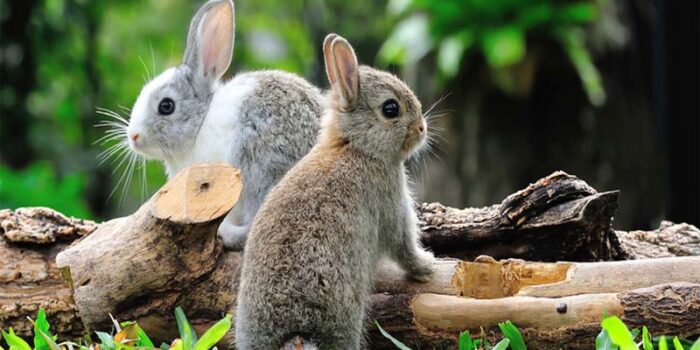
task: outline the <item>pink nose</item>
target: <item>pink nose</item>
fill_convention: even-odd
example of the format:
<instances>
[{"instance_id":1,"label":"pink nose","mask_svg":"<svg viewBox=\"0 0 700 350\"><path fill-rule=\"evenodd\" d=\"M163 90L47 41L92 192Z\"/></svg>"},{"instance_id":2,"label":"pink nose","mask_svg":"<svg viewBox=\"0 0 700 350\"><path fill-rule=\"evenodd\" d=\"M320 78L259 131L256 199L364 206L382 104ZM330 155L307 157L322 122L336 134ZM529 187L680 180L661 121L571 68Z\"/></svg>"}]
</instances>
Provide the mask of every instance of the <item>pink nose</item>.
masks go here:
<instances>
[{"instance_id":1,"label":"pink nose","mask_svg":"<svg viewBox=\"0 0 700 350\"><path fill-rule=\"evenodd\" d=\"M134 133L130 135L131 140L135 142L139 139L139 135L138 133Z\"/></svg>"}]
</instances>

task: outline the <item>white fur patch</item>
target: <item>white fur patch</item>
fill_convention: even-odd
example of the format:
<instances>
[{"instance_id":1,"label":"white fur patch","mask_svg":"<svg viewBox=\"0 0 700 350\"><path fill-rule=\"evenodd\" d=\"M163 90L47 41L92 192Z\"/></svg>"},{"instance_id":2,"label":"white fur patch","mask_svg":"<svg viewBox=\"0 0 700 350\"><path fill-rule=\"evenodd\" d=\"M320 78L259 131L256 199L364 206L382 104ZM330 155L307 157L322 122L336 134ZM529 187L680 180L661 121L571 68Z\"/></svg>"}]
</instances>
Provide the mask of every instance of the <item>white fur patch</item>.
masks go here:
<instances>
[{"instance_id":1,"label":"white fur patch","mask_svg":"<svg viewBox=\"0 0 700 350\"><path fill-rule=\"evenodd\" d=\"M238 120L241 107L246 99L255 89L258 85L257 79L250 75L242 75L236 77L216 90L212 98L211 104L197 137L196 143L191 151L175 162L166 165L167 176L171 177L181 170L193 164L205 162L232 162L232 151L242 147L238 144L239 138L235 136L240 133L240 124Z\"/></svg>"},{"instance_id":2,"label":"white fur patch","mask_svg":"<svg viewBox=\"0 0 700 350\"><path fill-rule=\"evenodd\" d=\"M146 84L143 88L132 109L130 117L129 125L127 129L127 136L136 133L147 139L151 135L147 135L146 130L144 126L144 122L149 115L148 106L152 92L157 90L169 81L171 80L175 73L176 68L169 68Z\"/></svg>"}]
</instances>

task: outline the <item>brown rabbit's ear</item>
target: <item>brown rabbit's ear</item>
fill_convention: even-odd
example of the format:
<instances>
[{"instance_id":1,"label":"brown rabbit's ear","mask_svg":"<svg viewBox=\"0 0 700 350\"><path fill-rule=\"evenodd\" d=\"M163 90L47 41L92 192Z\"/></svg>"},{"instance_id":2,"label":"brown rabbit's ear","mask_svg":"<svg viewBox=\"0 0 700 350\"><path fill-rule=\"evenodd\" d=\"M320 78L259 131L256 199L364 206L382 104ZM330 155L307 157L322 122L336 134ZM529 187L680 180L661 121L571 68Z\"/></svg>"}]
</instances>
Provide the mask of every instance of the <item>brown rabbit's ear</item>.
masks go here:
<instances>
[{"instance_id":1,"label":"brown rabbit's ear","mask_svg":"<svg viewBox=\"0 0 700 350\"><path fill-rule=\"evenodd\" d=\"M210 0L200 8L191 21L186 50L183 59L184 63L196 70L207 83L211 83L221 77L227 70L231 62L234 39L234 6L232 0Z\"/></svg>"},{"instance_id":2,"label":"brown rabbit's ear","mask_svg":"<svg viewBox=\"0 0 700 350\"><path fill-rule=\"evenodd\" d=\"M335 78L337 81L333 84L333 88L338 88L342 94L341 108L349 108L357 101L359 92L359 68L357 59L353 49L349 43L343 38L339 36L331 42L331 51Z\"/></svg>"},{"instance_id":3,"label":"brown rabbit's ear","mask_svg":"<svg viewBox=\"0 0 700 350\"><path fill-rule=\"evenodd\" d=\"M333 58L331 50L331 45L334 39L338 37L338 34L332 33L326 36L323 43L323 50L325 66L326 71L329 82L332 87L337 81L334 70L335 70L334 65Z\"/></svg>"}]
</instances>

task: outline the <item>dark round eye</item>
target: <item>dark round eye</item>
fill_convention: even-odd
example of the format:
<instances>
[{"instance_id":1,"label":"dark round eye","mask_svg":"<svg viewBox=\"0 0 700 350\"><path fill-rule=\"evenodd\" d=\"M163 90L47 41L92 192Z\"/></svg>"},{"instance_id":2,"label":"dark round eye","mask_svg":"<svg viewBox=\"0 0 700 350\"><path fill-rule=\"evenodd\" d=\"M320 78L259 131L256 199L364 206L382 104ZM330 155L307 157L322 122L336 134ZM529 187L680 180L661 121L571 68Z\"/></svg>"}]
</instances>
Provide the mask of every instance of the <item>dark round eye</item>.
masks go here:
<instances>
[{"instance_id":1,"label":"dark round eye","mask_svg":"<svg viewBox=\"0 0 700 350\"><path fill-rule=\"evenodd\" d=\"M387 118L394 118L399 116L399 105L397 101L393 99L388 99L390 100L385 101L382 106L382 111L383 115Z\"/></svg>"},{"instance_id":2,"label":"dark round eye","mask_svg":"<svg viewBox=\"0 0 700 350\"><path fill-rule=\"evenodd\" d=\"M162 115L169 115L173 113L175 109L175 103L172 99L168 98L164 98L159 102L158 109L158 113Z\"/></svg>"}]
</instances>

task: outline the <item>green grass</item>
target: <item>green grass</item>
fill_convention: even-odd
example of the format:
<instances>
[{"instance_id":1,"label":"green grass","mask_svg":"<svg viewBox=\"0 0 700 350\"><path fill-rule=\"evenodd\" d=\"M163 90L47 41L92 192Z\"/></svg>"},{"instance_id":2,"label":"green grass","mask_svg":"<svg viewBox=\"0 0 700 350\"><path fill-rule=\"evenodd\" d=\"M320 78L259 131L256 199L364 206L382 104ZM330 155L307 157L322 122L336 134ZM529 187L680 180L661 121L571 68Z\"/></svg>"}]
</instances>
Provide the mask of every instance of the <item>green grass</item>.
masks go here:
<instances>
[{"instance_id":1,"label":"green grass","mask_svg":"<svg viewBox=\"0 0 700 350\"><path fill-rule=\"evenodd\" d=\"M601 323L601 331L595 340L595 350L700 350L700 338L694 342L676 337L670 343L665 336L652 337L647 328L643 327L641 332L637 329L630 330L616 315L604 319ZM484 332L474 337L467 331L458 334L458 350L503 350L507 349L518 350L527 350L526 344L519 329L510 321L498 324L503 338L497 343L491 346ZM413 349L387 333L379 324L375 322L381 334L402 350L411 350Z\"/></svg>"},{"instance_id":2,"label":"green grass","mask_svg":"<svg viewBox=\"0 0 700 350\"><path fill-rule=\"evenodd\" d=\"M30 320L34 326L33 347L26 341L15 334L12 328L0 332L10 350L61 350L65 349L72 350L137 350L146 349L177 350L207 350L213 348L217 342L221 340L232 326L232 318L229 314L213 325L198 339L195 333L181 308L177 306L175 313L179 333L179 337L168 344L164 343L156 347L143 329L136 322L129 322L115 323L116 334L111 334L103 332L95 332L96 342L89 335L78 342L71 341L56 343L57 337L50 333L50 325L46 318L45 309L40 309L35 320ZM0 350L5 350L1 344Z\"/></svg>"}]
</instances>

